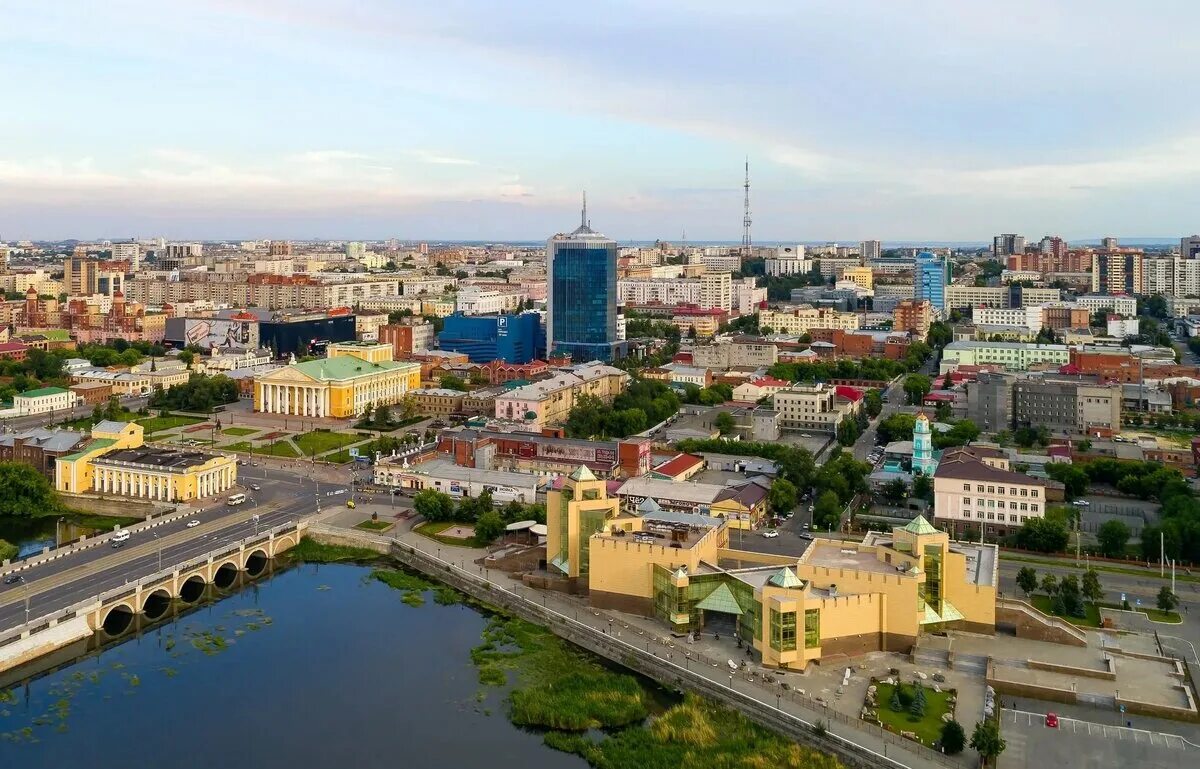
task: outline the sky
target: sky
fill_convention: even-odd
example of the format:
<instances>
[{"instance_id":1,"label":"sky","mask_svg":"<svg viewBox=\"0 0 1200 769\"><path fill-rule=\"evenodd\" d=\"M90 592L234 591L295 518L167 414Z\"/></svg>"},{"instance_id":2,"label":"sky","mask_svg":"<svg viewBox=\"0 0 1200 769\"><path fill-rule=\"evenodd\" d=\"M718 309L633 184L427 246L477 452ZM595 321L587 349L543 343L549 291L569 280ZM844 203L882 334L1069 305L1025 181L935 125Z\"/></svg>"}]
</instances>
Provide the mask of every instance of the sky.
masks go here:
<instances>
[{"instance_id":1,"label":"sky","mask_svg":"<svg viewBox=\"0 0 1200 769\"><path fill-rule=\"evenodd\" d=\"M0 240L164 236L169 238L540 239L578 224L580 191L587 189L592 227L619 240L741 240L743 163L749 160L755 241L882 240L983 241L1000 232L1085 238L1185 235L1200 229L1200 38L1200 4L1186 0L1139 3L1109 0L828 0L589 0L490 0L136 0L11 2L0 6Z\"/></svg>"}]
</instances>

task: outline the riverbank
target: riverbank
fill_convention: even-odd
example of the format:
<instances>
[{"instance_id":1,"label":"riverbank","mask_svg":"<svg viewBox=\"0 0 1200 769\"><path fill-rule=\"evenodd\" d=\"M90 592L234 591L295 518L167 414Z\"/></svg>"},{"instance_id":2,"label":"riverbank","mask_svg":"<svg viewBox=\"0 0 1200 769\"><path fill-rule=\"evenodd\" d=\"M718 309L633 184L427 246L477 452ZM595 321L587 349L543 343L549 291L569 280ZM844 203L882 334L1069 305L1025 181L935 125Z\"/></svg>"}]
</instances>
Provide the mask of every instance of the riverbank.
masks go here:
<instances>
[{"instance_id":1,"label":"riverbank","mask_svg":"<svg viewBox=\"0 0 1200 769\"><path fill-rule=\"evenodd\" d=\"M608 769L641 769L659 767L706 769L712 766L764 765L786 769L840 769L844 765L832 756L798 744L751 721L740 713L692 693L684 696L659 692L646 679L613 669L547 629L484 602L479 608L491 615L480 642L470 653L482 687L506 690L505 708L508 719L515 725L539 731L548 747L580 756L591 765ZM323 562L354 560L375 566L370 577L401 591L406 605L421 606L424 593L432 593L437 604L464 598L458 591L411 572L381 567L388 559L371 550L340 545L322 545L307 537L292 553Z\"/></svg>"}]
</instances>

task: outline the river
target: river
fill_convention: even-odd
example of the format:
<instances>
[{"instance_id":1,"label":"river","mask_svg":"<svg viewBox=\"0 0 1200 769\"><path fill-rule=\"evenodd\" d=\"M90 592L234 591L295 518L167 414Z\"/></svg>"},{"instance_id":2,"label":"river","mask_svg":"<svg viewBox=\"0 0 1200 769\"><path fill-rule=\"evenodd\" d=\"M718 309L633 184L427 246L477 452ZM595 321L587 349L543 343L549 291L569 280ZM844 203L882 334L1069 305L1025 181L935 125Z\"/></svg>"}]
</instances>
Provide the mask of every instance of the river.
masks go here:
<instances>
[{"instance_id":1,"label":"river","mask_svg":"<svg viewBox=\"0 0 1200 769\"><path fill-rule=\"evenodd\" d=\"M583 759L544 747L540 735L513 727L505 716L502 690L481 688L469 655L487 621L480 612L464 605L442 606L429 599L420 608L404 604L402 593L368 577L369 569L360 566L304 564L276 574L231 596L78 659L52 673L10 690L0 703L0 766L117 768L204 769L233 765L266 769L373 767L431 769L510 766L582 769Z\"/></svg>"}]
</instances>

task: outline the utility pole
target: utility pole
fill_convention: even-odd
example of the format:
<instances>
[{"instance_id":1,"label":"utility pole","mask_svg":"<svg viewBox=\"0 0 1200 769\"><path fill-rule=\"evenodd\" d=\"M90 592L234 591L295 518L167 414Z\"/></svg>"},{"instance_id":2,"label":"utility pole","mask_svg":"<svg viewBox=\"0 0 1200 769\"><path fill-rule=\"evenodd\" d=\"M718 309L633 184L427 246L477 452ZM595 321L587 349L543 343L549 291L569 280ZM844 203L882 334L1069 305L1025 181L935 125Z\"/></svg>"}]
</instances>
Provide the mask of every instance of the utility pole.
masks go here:
<instances>
[{"instance_id":1,"label":"utility pole","mask_svg":"<svg viewBox=\"0 0 1200 769\"><path fill-rule=\"evenodd\" d=\"M1165 564L1165 547L1164 532L1160 530L1160 578L1164 576Z\"/></svg>"}]
</instances>

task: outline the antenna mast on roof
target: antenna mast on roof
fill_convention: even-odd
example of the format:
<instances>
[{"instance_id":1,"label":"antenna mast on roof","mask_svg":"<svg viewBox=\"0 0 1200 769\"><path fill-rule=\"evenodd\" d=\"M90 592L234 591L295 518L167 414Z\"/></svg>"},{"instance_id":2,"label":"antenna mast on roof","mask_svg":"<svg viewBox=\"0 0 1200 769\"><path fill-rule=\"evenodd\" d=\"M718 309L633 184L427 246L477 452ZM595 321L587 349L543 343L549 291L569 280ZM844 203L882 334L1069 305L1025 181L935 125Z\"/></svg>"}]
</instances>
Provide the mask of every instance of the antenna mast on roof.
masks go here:
<instances>
[{"instance_id":1,"label":"antenna mast on roof","mask_svg":"<svg viewBox=\"0 0 1200 769\"><path fill-rule=\"evenodd\" d=\"M745 163L744 200L744 210L742 244L742 252L743 258L748 258L752 256L751 222L752 223L750 208L750 183L748 167L748 156Z\"/></svg>"},{"instance_id":2,"label":"antenna mast on roof","mask_svg":"<svg viewBox=\"0 0 1200 769\"><path fill-rule=\"evenodd\" d=\"M581 225L581 227L588 227L587 212L586 189L582 193Z\"/></svg>"}]
</instances>

